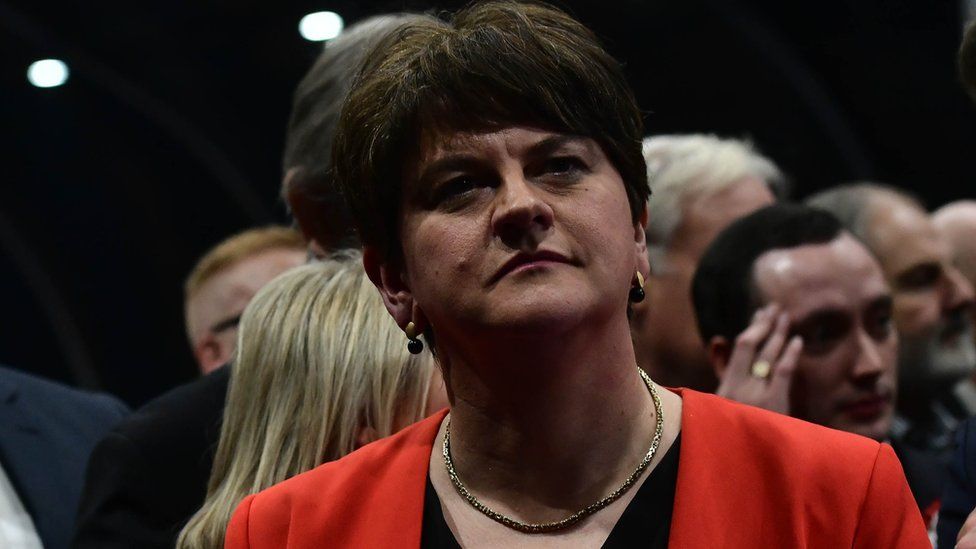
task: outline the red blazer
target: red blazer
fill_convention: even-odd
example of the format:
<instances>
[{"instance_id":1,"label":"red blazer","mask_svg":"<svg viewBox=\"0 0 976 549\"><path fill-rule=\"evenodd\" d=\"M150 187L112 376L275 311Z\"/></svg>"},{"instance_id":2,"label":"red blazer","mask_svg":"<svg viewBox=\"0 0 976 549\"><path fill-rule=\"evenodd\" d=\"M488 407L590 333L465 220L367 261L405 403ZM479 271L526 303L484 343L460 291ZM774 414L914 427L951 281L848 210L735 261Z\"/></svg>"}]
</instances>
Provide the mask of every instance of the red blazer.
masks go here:
<instances>
[{"instance_id":1,"label":"red blazer","mask_svg":"<svg viewBox=\"0 0 976 549\"><path fill-rule=\"evenodd\" d=\"M671 548L931 548L922 519L910 492L900 464L890 446L855 435L826 428L691 390L676 390L683 400L681 445L676 492L669 544ZM364 447L338 461L327 463L243 500L229 523L225 549L356 547L361 548L419 548L426 479L433 441L446 410L397 434Z\"/></svg>"}]
</instances>

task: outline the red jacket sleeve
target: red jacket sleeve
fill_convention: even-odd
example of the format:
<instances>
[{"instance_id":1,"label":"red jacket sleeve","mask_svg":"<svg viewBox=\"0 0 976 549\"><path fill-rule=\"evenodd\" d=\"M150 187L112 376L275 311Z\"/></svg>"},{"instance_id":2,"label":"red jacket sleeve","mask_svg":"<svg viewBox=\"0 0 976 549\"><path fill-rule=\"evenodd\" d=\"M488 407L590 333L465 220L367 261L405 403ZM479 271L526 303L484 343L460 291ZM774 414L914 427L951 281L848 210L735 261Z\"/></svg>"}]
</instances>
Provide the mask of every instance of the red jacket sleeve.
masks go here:
<instances>
[{"instance_id":1,"label":"red jacket sleeve","mask_svg":"<svg viewBox=\"0 0 976 549\"><path fill-rule=\"evenodd\" d=\"M884 548L901 549L932 548L928 536L921 515L910 491L901 464L889 444L881 444L878 452L861 511L854 542L854 548Z\"/></svg>"},{"instance_id":2,"label":"red jacket sleeve","mask_svg":"<svg viewBox=\"0 0 976 549\"><path fill-rule=\"evenodd\" d=\"M224 549L248 549L250 545L248 537L249 525L249 517L251 506L255 496L251 495L243 500L237 507L228 524L225 536Z\"/></svg>"}]
</instances>

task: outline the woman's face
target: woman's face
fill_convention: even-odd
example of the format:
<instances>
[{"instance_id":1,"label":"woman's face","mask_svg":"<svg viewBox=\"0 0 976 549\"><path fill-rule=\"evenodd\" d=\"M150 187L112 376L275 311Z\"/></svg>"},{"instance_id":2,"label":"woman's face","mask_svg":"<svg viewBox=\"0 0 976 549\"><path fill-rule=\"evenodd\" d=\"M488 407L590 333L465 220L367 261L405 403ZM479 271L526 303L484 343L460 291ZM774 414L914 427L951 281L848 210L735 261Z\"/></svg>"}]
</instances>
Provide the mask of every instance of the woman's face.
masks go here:
<instances>
[{"instance_id":1,"label":"woman's face","mask_svg":"<svg viewBox=\"0 0 976 549\"><path fill-rule=\"evenodd\" d=\"M624 323L628 292L637 267L647 273L643 226L633 221L621 176L595 141L531 128L513 127L485 133L457 133L444 137L425 139L415 162L409 164L405 174L401 226L404 267L398 276L410 298L410 318L421 317L439 333L467 334L471 328L517 330L523 333L566 330L585 322L619 314Z\"/></svg>"}]
</instances>

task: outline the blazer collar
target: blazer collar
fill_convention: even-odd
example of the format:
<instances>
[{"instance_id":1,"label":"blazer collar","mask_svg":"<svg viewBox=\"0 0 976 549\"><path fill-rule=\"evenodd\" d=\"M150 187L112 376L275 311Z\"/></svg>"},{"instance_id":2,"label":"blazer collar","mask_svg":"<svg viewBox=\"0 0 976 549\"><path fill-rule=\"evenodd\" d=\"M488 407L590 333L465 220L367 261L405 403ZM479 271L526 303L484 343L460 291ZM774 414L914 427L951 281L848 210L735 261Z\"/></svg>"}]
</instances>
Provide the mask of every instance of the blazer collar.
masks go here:
<instances>
[{"instance_id":1,"label":"blazer collar","mask_svg":"<svg viewBox=\"0 0 976 549\"><path fill-rule=\"evenodd\" d=\"M32 410L24 403L21 389L0 375L0 459L23 504L34 520L35 527L46 545L53 535L52 525L45 519L50 515L59 515L62 511L52 511L63 505L58 488L63 481L63 471L58 467L52 467L52 458L59 452L49 439L49 433Z\"/></svg>"},{"instance_id":2,"label":"blazer collar","mask_svg":"<svg viewBox=\"0 0 976 549\"><path fill-rule=\"evenodd\" d=\"M722 496L738 490L748 490L749 476L727 459L729 444L743 444L730 433L723 436L723 422L715 420L713 411L705 401L711 396L685 389L669 389L682 398L681 449L669 547L704 547L718 539L727 539L730 529L735 529L727 520L741 520L743 510L735 508L740 500L732 495ZM391 466L398 478L409 479L397 492L389 494L400 509L409 510L398 515L393 524L383 530L399 540L397 546L419 546L423 513L423 504L430 457L436 435L448 410L444 410L418 424L408 440L404 451L398 454ZM710 413L704 414L705 408L709 408Z\"/></svg>"},{"instance_id":3,"label":"blazer collar","mask_svg":"<svg viewBox=\"0 0 976 549\"><path fill-rule=\"evenodd\" d=\"M702 432L702 394L686 389L670 389L682 398L681 447L669 543L670 547L708 547L708 540L722 539L721 526L712 518L728 516L721 499L726 471L721 466L721 455L725 451L722 445L716 445L707 440L707 435Z\"/></svg>"}]
</instances>

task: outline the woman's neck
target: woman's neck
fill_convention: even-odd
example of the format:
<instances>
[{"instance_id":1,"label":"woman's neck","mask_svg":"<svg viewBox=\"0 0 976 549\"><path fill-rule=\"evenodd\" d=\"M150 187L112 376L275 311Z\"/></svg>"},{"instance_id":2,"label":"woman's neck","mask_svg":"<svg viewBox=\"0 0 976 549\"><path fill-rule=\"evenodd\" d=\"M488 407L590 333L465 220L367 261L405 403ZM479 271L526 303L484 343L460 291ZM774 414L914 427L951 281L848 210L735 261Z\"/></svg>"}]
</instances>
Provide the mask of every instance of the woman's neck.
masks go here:
<instances>
[{"instance_id":1,"label":"woman's neck","mask_svg":"<svg viewBox=\"0 0 976 549\"><path fill-rule=\"evenodd\" d=\"M633 471L648 449L654 431L654 406L648 390L638 373L628 327L625 321L620 325L594 326L556 338L492 338L492 347L473 353L451 354L447 357L453 398L451 417L451 447L456 470L471 491L497 505L508 506L540 521L562 518L566 514L599 499L620 485Z\"/></svg>"}]
</instances>

